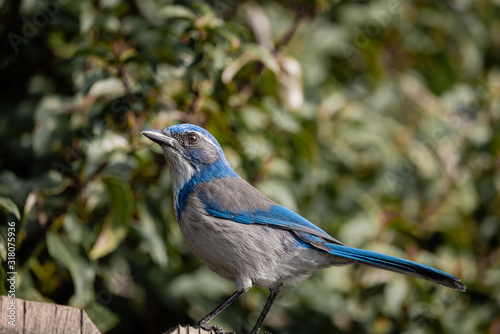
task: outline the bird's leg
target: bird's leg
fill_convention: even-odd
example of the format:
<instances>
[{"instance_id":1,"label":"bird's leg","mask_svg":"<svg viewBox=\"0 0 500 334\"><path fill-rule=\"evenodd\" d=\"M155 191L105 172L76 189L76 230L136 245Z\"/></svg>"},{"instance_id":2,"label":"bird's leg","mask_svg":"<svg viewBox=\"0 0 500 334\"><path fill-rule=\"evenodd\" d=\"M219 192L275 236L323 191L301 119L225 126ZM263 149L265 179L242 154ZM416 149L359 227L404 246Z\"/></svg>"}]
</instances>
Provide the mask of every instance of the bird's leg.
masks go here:
<instances>
[{"instance_id":1,"label":"bird's leg","mask_svg":"<svg viewBox=\"0 0 500 334\"><path fill-rule=\"evenodd\" d=\"M270 291L270 295L254 327L250 333L251 334L258 334L259 331L265 318L271 307L274 301L280 292L283 286L282 282L280 285L275 288L271 288Z\"/></svg>"},{"instance_id":2,"label":"bird's leg","mask_svg":"<svg viewBox=\"0 0 500 334\"><path fill-rule=\"evenodd\" d=\"M246 292L248 290L244 290L240 291L237 291L225 301L217 307L211 312L206 316L198 322L197 327L200 327L206 330L215 330L216 333L223 333L222 328L218 326L209 326L208 323L217 315L221 312L240 296Z\"/></svg>"}]
</instances>

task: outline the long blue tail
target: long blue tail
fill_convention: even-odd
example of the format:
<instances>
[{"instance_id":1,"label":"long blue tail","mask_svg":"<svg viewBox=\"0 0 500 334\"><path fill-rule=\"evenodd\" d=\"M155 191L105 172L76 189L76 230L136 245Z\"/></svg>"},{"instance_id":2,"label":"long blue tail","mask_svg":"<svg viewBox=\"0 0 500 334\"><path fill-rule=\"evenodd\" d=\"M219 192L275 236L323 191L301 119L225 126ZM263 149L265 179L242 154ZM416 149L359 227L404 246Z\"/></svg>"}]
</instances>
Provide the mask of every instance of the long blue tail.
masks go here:
<instances>
[{"instance_id":1,"label":"long blue tail","mask_svg":"<svg viewBox=\"0 0 500 334\"><path fill-rule=\"evenodd\" d=\"M458 278L446 273L428 266L411 261L370 251L358 249L346 246L336 244L326 243L326 245L330 250L330 254L347 258L354 260L364 265L387 270L396 272L420 278L431 281L435 283L443 285L459 291L465 291L466 287Z\"/></svg>"}]
</instances>

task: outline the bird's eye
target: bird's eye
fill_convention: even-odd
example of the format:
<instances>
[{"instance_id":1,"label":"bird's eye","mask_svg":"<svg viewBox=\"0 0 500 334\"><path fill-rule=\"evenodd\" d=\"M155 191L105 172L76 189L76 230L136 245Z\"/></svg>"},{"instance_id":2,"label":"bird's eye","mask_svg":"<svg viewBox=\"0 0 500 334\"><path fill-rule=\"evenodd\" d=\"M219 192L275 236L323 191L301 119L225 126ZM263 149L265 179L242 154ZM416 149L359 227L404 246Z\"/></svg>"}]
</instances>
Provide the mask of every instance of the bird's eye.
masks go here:
<instances>
[{"instance_id":1,"label":"bird's eye","mask_svg":"<svg viewBox=\"0 0 500 334\"><path fill-rule=\"evenodd\" d=\"M196 134L189 134L187 138L189 142L190 143L192 144L197 142L198 140L198 138Z\"/></svg>"}]
</instances>

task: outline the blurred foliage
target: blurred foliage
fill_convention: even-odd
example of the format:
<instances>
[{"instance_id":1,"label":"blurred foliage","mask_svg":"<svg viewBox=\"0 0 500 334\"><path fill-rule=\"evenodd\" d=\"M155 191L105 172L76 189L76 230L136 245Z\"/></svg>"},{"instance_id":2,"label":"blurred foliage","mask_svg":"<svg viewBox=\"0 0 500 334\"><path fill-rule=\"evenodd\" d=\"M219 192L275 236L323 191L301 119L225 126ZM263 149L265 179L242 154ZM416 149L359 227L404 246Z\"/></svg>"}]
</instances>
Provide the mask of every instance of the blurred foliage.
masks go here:
<instances>
[{"instance_id":1,"label":"blurred foliage","mask_svg":"<svg viewBox=\"0 0 500 334\"><path fill-rule=\"evenodd\" d=\"M217 0L213 2L156 0L0 1L0 101L0 220L17 222L17 297L83 307L103 333L159 333L177 324L195 323L234 291L236 284L222 280L200 263L185 245L173 214L170 176L159 147L140 135L141 129L161 129L182 121L205 126L220 142L235 170L274 200L297 211L349 245L409 258L462 277L469 289L464 294L420 280L378 270L353 266L323 270L298 286L284 289L264 325L275 333L500 333L500 2L491 0L272 1ZM255 287L213 321L228 330L249 331L262 308L268 292ZM0 227L0 255L6 259L6 223Z\"/></svg>"}]
</instances>

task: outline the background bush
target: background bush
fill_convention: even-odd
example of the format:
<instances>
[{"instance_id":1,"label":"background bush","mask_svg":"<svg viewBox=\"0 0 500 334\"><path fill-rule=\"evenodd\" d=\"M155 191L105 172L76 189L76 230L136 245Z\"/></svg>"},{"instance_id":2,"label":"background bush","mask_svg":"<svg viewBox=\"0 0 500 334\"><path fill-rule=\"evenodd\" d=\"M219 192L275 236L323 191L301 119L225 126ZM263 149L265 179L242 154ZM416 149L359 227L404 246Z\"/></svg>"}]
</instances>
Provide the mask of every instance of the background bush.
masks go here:
<instances>
[{"instance_id":1,"label":"background bush","mask_svg":"<svg viewBox=\"0 0 500 334\"><path fill-rule=\"evenodd\" d=\"M323 270L299 286L285 288L264 324L266 329L278 333L500 333L500 122L500 3L492 0L404 1L235 1L102 0L0 1L0 95L0 191L1 221L17 222L17 297L83 307L103 333L159 333L177 324L194 323L234 291L236 285L213 274L188 250L174 218L170 176L159 147L140 135L140 130L187 122L204 126L219 140L235 170L269 197L301 214L347 244L412 259L461 277L468 287L466 294L392 273L354 266ZM255 287L213 321L228 330L247 332L257 318L268 293ZM6 260L6 224L1 223L0 256Z\"/></svg>"}]
</instances>

